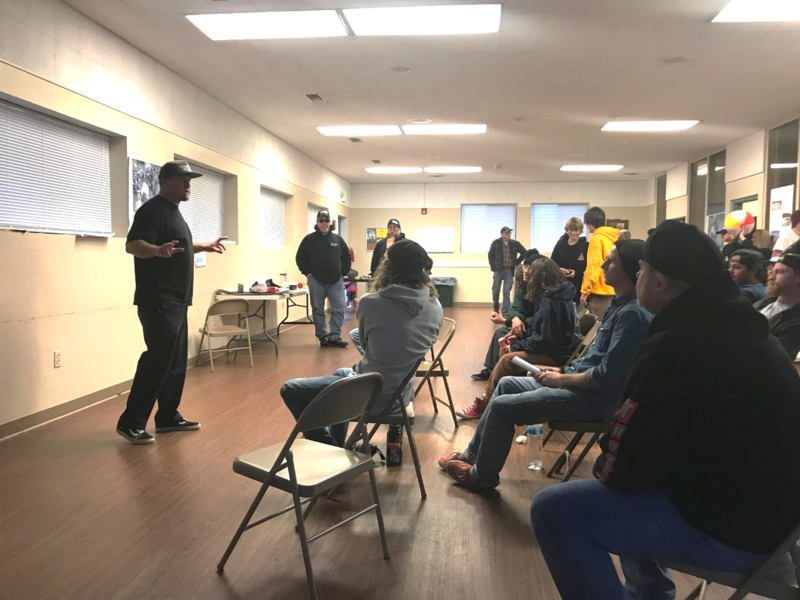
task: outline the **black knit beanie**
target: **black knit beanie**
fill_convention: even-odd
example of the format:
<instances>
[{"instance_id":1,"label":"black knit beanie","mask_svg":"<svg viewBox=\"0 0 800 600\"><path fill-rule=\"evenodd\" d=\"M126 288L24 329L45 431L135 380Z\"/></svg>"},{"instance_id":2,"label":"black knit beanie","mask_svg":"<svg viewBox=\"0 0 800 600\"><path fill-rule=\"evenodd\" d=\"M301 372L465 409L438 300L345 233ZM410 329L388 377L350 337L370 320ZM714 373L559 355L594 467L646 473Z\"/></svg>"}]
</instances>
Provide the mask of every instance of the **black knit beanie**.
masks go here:
<instances>
[{"instance_id":1,"label":"black knit beanie","mask_svg":"<svg viewBox=\"0 0 800 600\"><path fill-rule=\"evenodd\" d=\"M645 244L642 259L663 274L676 280L694 285L698 285L706 281L715 279L727 269L720 250L712 239L695 226L676 221L663 221L651 234Z\"/></svg>"}]
</instances>

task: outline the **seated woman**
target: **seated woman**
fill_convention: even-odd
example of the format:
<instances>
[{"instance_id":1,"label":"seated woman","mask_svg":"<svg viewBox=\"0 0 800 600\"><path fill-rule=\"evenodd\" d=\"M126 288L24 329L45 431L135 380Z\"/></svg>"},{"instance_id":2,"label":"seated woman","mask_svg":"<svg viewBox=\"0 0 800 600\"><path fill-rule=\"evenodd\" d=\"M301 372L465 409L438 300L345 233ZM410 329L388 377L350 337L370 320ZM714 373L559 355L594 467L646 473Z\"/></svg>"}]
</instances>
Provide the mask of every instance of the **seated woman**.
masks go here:
<instances>
[{"instance_id":1,"label":"seated woman","mask_svg":"<svg viewBox=\"0 0 800 600\"><path fill-rule=\"evenodd\" d=\"M513 334L505 338L500 350L501 357L488 379L483 395L479 397L467 408L456 412L463 419L478 419L483 414L495 388L502 377L513 375L524 375L524 370L513 364L512 359L518 355L530 363L552 366L563 365L582 339L573 298L575 289L552 259L542 258L533 263L532 270L525 294L525 300L538 305L532 325L526 329L522 335Z\"/></svg>"}]
</instances>

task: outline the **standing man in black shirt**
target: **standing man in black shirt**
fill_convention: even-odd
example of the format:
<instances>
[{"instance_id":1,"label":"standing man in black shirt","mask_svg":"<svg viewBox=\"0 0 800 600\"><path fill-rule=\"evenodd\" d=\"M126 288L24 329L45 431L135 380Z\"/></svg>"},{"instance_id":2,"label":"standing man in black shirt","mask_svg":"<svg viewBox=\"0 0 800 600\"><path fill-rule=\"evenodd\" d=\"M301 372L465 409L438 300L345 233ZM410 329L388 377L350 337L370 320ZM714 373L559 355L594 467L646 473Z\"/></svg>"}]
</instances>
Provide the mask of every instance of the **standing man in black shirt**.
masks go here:
<instances>
[{"instance_id":1,"label":"standing man in black shirt","mask_svg":"<svg viewBox=\"0 0 800 600\"><path fill-rule=\"evenodd\" d=\"M147 349L140 357L126 407L118 422L116 432L133 444L144 445L156 441L144 429L157 399L159 404L155 417L156 433L199 430L199 423L186 420L178 411L186 375L188 344L187 309L192 304L194 264L194 252L224 252L223 237L209 243L194 243L191 232L179 210L180 203L189 200L190 180L202 175L192 172L186 161L170 161L163 165L159 174L160 190L158 195L148 201L137 210L126 243L126 252L134 256L136 287L134 302L137 307Z\"/></svg>"},{"instance_id":2,"label":"standing man in black shirt","mask_svg":"<svg viewBox=\"0 0 800 600\"><path fill-rule=\"evenodd\" d=\"M370 273L375 274L380 263L385 257L388 250L393 243L405 238L405 236L402 232L399 220L395 218L391 218L388 222L387 227L387 237L379 240L374 249L370 269Z\"/></svg>"},{"instance_id":3,"label":"standing man in black shirt","mask_svg":"<svg viewBox=\"0 0 800 600\"><path fill-rule=\"evenodd\" d=\"M343 348L349 346L340 336L346 304L343 277L351 270L351 262L349 250L344 239L332 231L330 216L327 210L319 210L317 217L317 222L313 232L303 238L296 254L296 263L301 273L307 276L308 285L316 336L323 347L329 346ZM330 333L326 329L325 308L326 297L329 301L331 310Z\"/></svg>"}]
</instances>

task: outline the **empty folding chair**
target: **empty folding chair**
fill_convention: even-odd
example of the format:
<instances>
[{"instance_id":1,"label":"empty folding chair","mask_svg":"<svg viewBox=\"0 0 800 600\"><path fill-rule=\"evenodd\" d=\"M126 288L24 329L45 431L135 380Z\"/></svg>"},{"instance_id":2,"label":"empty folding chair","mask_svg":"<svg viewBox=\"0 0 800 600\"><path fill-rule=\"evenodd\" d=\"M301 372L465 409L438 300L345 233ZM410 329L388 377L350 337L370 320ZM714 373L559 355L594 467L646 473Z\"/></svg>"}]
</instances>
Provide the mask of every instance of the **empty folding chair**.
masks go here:
<instances>
[{"instance_id":1,"label":"empty folding chair","mask_svg":"<svg viewBox=\"0 0 800 600\"><path fill-rule=\"evenodd\" d=\"M389 558L384 526L374 473L374 467L367 440L366 417L382 392L383 379L380 374L373 373L344 378L334 383L318 394L301 415L286 442L258 450L236 458L233 464L234 472L262 483L258 492L217 567L221 573L243 532L294 509L305 566L310 597L315 600L317 596L308 543L375 509L385 559ZM335 487L366 472L369 474L373 504L331 527L310 537L306 535L305 520L311 509L321 497ZM358 421L344 448L340 448L296 437L303 431L325 427L353 420ZM270 487L292 494L293 505L266 517L250 522L258 506ZM365 454L350 449L360 438ZM309 503L304 515L301 505Z\"/></svg>"},{"instance_id":2,"label":"empty folding chair","mask_svg":"<svg viewBox=\"0 0 800 600\"><path fill-rule=\"evenodd\" d=\"M450 372L443 364L442 357L456 331L456 322L450 318L444 318L442 326L436 339L436 343L439 344L439 352L435 353L436 344L431 349L431 361L422 361L416 371L416 376L422 378L414 393L414 398L418 396L423 386L427 383L431 395L434 411L438 413L437 403L441 403L449 408L456 428L459 426L447 378ZM432 387L431 378L442 378L447 397L447 402L437 397Z\"/></svg>"},{"instance_id":3,"label":"empty folding chair","mask_svg":"<svg viewBox=\"0 0 800 600\"><path fill-rule=\"evenodd\" d=\"M212 303L208 310L204 324L201 330L201 339L195 366L199 364L200 357L203 351L203 340L208 337L208 350L212 373L214 369L213 358L214 353L223 353L234 352L234 362L235 362L238 351L247 349L250 356L250 366L253 367L252 348L249 331L248 316L249 305L246 299L224 299ZM216 349L211 348L211 340L216 337L230 337L232 342L235 337L239 346L232 348L227 346ZM212 316L236 315L238 319L238 325L214 325L210 323ZM247 346L240 345L241 339L246 336L247 340Z\"/></svg>"}]
</instances>

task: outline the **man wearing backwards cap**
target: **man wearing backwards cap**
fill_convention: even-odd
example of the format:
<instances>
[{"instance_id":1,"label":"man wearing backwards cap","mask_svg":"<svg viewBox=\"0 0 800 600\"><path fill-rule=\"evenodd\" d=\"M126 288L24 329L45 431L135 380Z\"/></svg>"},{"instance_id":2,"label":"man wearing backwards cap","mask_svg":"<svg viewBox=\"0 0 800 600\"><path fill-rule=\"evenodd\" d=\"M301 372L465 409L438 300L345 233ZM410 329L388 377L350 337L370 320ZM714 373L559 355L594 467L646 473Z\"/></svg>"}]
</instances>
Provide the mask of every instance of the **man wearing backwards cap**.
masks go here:
<instances>
[{"instance_id":1,"label":"man wearing backwards cap","mask_svg":"<svg viewBox=\"0 0 800 600\"><path fill-rule=\"evenodd\" d=\"M376 271L380 262L384 259L388 248L395 242L405 238L405 236L401 231L401 226L399 220L395 218L390 218L387 224L387 237L379 240L374 248L370 268L370 272L374 274Z\"/></svg>"},{"instance_id":2,"label":"man wearing backwards cap","mask_svg":"<svg viewBox=\"0 0 800 600\"><path fill-rule=\"evenodd\" d=\"M382 393L371 413L378 416L395 396L402 381L433 344L443 322L443 311L429 278L424 272L427 254L419 244L404 238L389 247L387 259L381 262L375 275L372 291L364 295L358 305L357 313L360 342L364 353L354 370L347 368L338 369L332 376L290 380L283 385L280 392L285 403L296 419L323 388L342 378L354 374L377 372L383 376L384 384ZM347 423L332 427L304 432L305 438L342 447L346 439ZM402 395L406 406L412 399L413 385L410 381Z\"/></svg>"},{"instance_id":3,"label":"man wearing backwards cap","mask_svg":"<svg viewBox=\"0 0 800 600\"><path fill-rule=\"evenodd\" d=\"M188 344L187 309L193 302L194 252L224 252L223 237L211 242L194 242L189 228L179 210L179 203L189 201L191 179L202 176L193 172L186 161L170 161L163 165L159 174L160 192L137 210L125 245L126 253L133 254L136 284L134 303L137 307L147 349L140 357L125 410L119 419L116 431L130 443L140 445L153 443L155 439L144 429L157 399L159 407L155 417L156 433L198 430L201 424L184 419L178 411L186 373Z\"/></svg>"},{"instance_id":4,"label":"man wearing backwards cap","mask_svg":"<svg viewBox=\"0 0 800 600\"><path fill-rule=\"evenodd\" d=\"M768 278L767 289L768 296L753 306L767 317L771 334L776 337L793 361L800 351L800 242L796 242L786 250L776 262Z\"/></svg>"},{"instance_id":5,"label":"man wearing backwards cap","mask_svg":"<svg viewBox=\"0 0 800 600\"><path fill-rule=\"evenodd\" d=\"M493 284L492 289L493 311L501 312L504 316L508 314L511 302L511 292L514 281L514 270L516 265L522 262L526 249L520 242L511 239L512 228L505 226L500 231L501 237L496 239L491 243L488 255L489 264L493 274ZM503 301L501 310L499 302L501 283L503 288Z\"/></svg>"},{"instance_id":6,"label":"man wearing backwards cap","mask_svg":"<svg viewBox=\"0 0 800 600\"><path fill-rule=\"evenodd\" d=\"M572 481L543 490L535 497L531 511L532 525L562 599L674 598L675 588L668 573L654 558L678 561L711 569L746 573L758 567L800 521L800 469L800 379L777 340L769 334L766 320L740 295L713 240L691 225L666 221L657 227L646 243L637 286L638 302L655 316L625 384L622 403L609 434L601 439L602 454L594 469L599 480ZM620 583L610 555L619 555L627 584Z\"/></svg>"},{"instance_id":7,"label":"man wearing backwards cap","mask_svg":"<svg viewBox=\"0 0 800 600\"><path fill-rule=\"evenodd\" d=\"M763 265L763 256L759 251L748 249L740 249L733 252L728 263L728 268L735 282L739 287L740 294L753 304L765 297L766 287L763 282L765 278L765 273Z\"/></svg>"}]
</instances>

